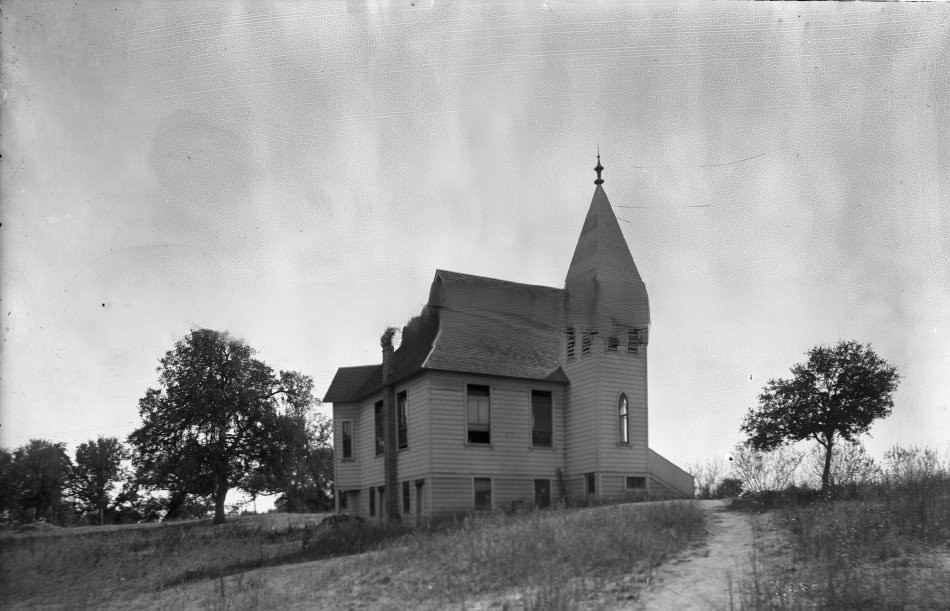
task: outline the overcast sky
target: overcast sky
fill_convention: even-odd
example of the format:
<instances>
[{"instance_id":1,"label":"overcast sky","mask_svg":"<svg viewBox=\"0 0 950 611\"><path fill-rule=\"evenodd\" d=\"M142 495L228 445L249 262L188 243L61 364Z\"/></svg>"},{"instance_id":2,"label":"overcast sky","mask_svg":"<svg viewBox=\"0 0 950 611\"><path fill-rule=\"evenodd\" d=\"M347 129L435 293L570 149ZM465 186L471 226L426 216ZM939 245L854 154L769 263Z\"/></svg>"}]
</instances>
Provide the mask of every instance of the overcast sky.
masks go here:
<instances>
[{"instance_id":1,"label":"overcast sky","mask_svg":"<svg viewBox=\"0 0 950 611\"><path fill-rule=\"evenodd\" d=\"M741 418L769 377L785 376L810 347L849 338L869 343L903 375L892 418L873 426L869 447L876 456L896 442L950 450L950 11L947 5L753 3L602 5L594 10L582 2L533 2L520 7L406 0L365 5L162 2L5 3L3 12L2 263L3 324L0 444L11 449L36 436L75 444L102 434L124 437L138 424L137 401L155 381L159 357L194 326L226 330L250 343L271 366L309 373L322 396L338 366L377 363L380 332L420 313L436 268L561 287L594 187L595 148L602 152L605 186L650 295L652 314L649 354L650 446L680 465L725 455L738 438Z\"/></svg>"}]
</instances>

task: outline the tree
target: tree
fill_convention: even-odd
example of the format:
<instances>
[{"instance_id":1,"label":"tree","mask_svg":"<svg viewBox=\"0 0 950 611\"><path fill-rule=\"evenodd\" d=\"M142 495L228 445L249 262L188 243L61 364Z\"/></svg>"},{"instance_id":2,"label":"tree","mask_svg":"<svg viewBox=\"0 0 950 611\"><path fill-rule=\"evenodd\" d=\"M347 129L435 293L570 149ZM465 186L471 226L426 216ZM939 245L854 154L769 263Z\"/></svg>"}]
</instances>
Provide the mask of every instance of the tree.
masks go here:
<instances>
[{"instance_id":1,"label":"tree","mask_svg":"<svg viewBox=\"0 0 950 611\"><path fill-rule=\"evenodd\" d=\"M6 518L12 515L16 508L16 494L13 470L13 453L4 448L0 447L0 518Z\"/></svg>"},{"instance_id":2,"label":"tree","mask_svg":"<svg viewBox=\"0 0 950 611\"><path fill-rule=\"evenodd\" d=\"M44 440L33 439L15 451L10 468L16 514L22 519L29 521L44 518L52 522L56 521L62 504L63 491L68 481L72 465L63 443L54 443Z\"/></svg>"},{"instance_id":3,"label":"tree","mask_svg":"<svg viewBox=\"0 0 950 611\"><path fill-rule=\"evenodd\" d=\"M110 501L110 495L119 476L121 461L129 457L127 450L116 437L100 437L96 440L90 440L77 446L75 457L75 462L72 472L72 492L78 501L83 512L96 512L100 526L104 524L106 508Z\"/></svg>"},{"instance_id":4,"label":"tree","mask_svg":"<svg viewBox=\"0 0 950 611\"><path fill-rule=\"evenodd\" d=\"M756 450L771 450L786 442L813 439L821 445L825 453L822 475L822 489L828 487L833 450L838 438L853 442L857 436L866 433L873 422L890 414L893 406L892 394L900 381L896 368L877 356L870 346L851 341L842 341L833 347L817 346L807 352L807 362L791 367L791 379L770 379L759 396L759 407L748 411L741 428L749 437L749 441Z\"/></svg>"},{"instance_id":5,"label":"tree","mask_svg":"<svg viewBox=\"0 0 950 611\"><path fill-rule=\"evenodd\" d=\"M741 482L741 491L755 493L771 490L782 490L794 482L795 474L804 457L804 452L794 447L788 446L779 446L769 451L757 450L749 444L742 443L736 446L730 459L733 478Z\"/></svg>"},{"instance_id":6,"label":"tree","mask_svg":"<svg viewBox=\"0 0 950 611\"><path fill-rule=\"evenodd\" d=\"M841 486L853 484L863 484L877 479L880 471L873 458L868 455L865 447L858 441L835 444L829 471L829 484L833 486ZM808 458L808 465L810 473L818 480L824 472L825 450L819 445L813 445Z\"/></svg>"},{"instance_id":7,"label":"tree","mask_svg":"<svg viewBox=\"0 0 950 611\"><path fill-rule=\"evenodd\" d=\"M313 404L312 381L299 373L281 371L276 374L269 366L254 358L254 349L222 332L198 328L178 342L164 357L159 368L159 389L149 389L138 404L143 425L130 435L129 442L135 450L140 468L165 481L174 480L180 492L212 497L215 505L214 523L225 522L225 499L230 488L240 488L256 474L273 469L286 444L292 414Z\"/></svg>"}]
</instances>

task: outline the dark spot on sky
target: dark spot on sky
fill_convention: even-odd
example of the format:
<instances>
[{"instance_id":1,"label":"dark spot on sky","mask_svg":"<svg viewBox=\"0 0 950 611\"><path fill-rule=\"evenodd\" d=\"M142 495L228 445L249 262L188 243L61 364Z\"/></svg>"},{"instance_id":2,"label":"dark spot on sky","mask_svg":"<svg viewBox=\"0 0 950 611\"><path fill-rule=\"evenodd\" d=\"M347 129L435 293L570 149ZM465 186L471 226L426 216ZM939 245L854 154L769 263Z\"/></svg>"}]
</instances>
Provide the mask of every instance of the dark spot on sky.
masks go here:
<instances>
[{"instance_id":1,"label":"dark spot on sky","mask_svg":"<svg viewBox=\"0 0 950 611\"><path fill-rule=\"evenodd\" d=\"M106 307L106 303L103 302L101 305L103 308Z\"/></svg>"}]
</instances>

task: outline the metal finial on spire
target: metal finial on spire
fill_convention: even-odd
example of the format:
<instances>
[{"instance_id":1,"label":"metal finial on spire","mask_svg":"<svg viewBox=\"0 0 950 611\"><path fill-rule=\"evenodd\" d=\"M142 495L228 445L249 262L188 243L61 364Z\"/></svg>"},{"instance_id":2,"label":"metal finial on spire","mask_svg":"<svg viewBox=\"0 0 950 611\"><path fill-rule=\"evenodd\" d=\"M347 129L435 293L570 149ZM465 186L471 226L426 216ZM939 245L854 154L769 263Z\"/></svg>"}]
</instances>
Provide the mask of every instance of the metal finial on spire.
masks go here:
<instances>
[{"instance_id":1,"label":"metal finial on spire","mask_svg":"<svg viewBox=\"0 0 950 611\"><path fill-rule=\"evenodd\" d=\"M597 178L594 182L595 185L601 185L605 181L601 177L601 173L604 168L601 164L599 152L599 147L598 145L597 160L597 166L594 168L597 174Z\"/></svg>"}]
</instances>

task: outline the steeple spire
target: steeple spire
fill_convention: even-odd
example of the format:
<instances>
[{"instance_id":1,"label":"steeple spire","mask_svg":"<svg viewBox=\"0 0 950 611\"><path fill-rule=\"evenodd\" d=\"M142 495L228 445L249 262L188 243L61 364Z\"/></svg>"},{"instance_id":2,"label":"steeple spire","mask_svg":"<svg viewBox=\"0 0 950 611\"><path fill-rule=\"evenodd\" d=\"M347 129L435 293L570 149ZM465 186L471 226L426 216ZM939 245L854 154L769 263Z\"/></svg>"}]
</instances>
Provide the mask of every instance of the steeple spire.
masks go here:
<instances>
[{"instance_id":1,"label":"steeple spire","mask_svg":"<svg viewBox=\"0 0 950 611\"><path fill-rule=\"evenodd\" d=\"M605 181L601 177L601 173L604 168L601 164L599 152L599 147L598 145L597 160L597 166L594 168L597 174L597 178L594 182L595 185L601 185Z\"/></svg>"}]
</instances>

